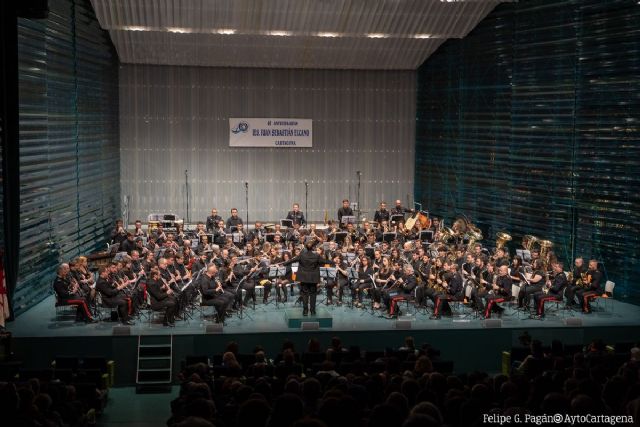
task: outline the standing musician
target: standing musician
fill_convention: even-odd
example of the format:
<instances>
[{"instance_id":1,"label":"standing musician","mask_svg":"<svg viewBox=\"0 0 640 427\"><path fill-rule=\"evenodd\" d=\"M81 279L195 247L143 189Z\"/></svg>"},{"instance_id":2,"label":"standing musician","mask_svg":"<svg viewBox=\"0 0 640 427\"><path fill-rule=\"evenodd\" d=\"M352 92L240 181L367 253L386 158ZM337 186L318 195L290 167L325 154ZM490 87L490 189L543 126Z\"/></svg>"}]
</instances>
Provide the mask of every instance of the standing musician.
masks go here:
<instances>
[{"instance_id":1,"label":"standing musician","mask_svg":"<svg viewBox=\"0 0 640 427\"><path fill-rule=\"evenodd\" d=\"M461 273L458 270L456 263L445 263L445 266L448 266L449 275L444 275L445 280L443 284L444 292L436 294L434 304L434 312L430 319L440 319L442 315L451 316L452 312L448 301L461 300L463 297L463 281ZM439 310L442 305L442 311Z\"/></svg>"},{"instance_id":2,"label":"standing musician","mask_svg":"<svg viewBox=\"0 0 640 427\"><path fill-rule=\"evenodd\" d=\"M558 262L552 264L553 274L553 279L548 279L543 290L543 291L533 294L534 304L537 309L536 313L536 317L541 320L544 316L544 304L548 301L562 301L562 293L568 282L565 274L563 270L563 264Z\"/></svg>"},{"instance_id":3,"label":"standing musician","mask_svg":"<svg viewBox=\"0 0 640 427\"><path fill-rule=\"evenodd\" d=\"M503 302L511 298L512 293L511 289L513 284L511 277L509 275L509 269L507 265L501 265L496 276L494 273L492 281L491 288L488 294L485 298L486 302L486 308L484 314L484 318L486 319L490 318L492 311L497 312L499 317L501 317L504 309L497 304Z\"/></svg>"},{"instance_id":4,"label":"standing musician","mask_svg":"<svg viewBox=\"0 0 640 427\"><path fill-rule=\"evenodd\" d=\"M342 202L342 207L337 211L338 224L340 228L344 228L343 224L342 223L342 217L345 216L354 216L354 213L350 206L350 203L348 199L344 199Z\"/></svg>"},{"instance_id":5,"label":"standing musician","mask_svg":"<svg viewBox=\"0 0 640 427\"><path fill-rule=\"evenodd\" d=\"M121 244L126 238L126 231L124 228L122 219L116 219L114 228L111 233L111 244Z\"/></svg>"},{"instance_id":6,"label":"standing musician","mask_svg":"<svg viewBox=\"0 0 640 427\"><path fill-rule=\"evenodd\" d=\"M402 215L404 220L404 217L405 213L411 213L416 211L413 209L409 209L402 206L401 201L401 200L397 199L399 200L395 200L395 206L391 211L391 215Z\"/></svg>"},{"instance_id":7,"label":"standing musician","mask_svg":"<svg viewBox=\"0 0 640 427\"><path fill-rule=\"evenodd\" d=\"M238 216L238 212L237 208L232 208L231 211L231 216L227 219L226 224L227 232L231 232L231 228L243 223L242 219Z\"/></svg>"},{"instance_id":8,"label":"standing musician","mask_svg":"<svg viewBox=\"0 0 640 427\"><path fill-rule=\"evenodd\" d=\"M135 325L129 318L131 303L129 298L125 296L122 290L125 286L124 284L115 282L114 279L110 278L110 267L104 266L99 269L99 277L96 284L96 289L100 294L102 298L102 304L106 307L113 308L117 308L120 320L124 325Z\"/></svg>"},{"instance_id":9,"label":"standing musician","mask_svg":"<svg viewBox=\"0 0 640 427\"><path fill-rule=\"evenodd\" d=\"M68 264L62 263L58 268L56 277L53 284L53 288L56 294L59 303L76 306L76 321L83 321L87 323L91 323L95 322L88 308L89 304L86 296L82 291L80 285L74 277L70 273L70 268Z\"/></svg>"},{"instance_id":10,"label":"standing musician","mask_svg":"<svg viewBox=\"0 0 640 427\"><path fill-rule=\"evenodd\" d=\"M533 270L530 280L524 282L520 289L518 296L518 308L522 308L524 307L529 308L530 300L531 295L541 291L545 282L545 274L542 262L540 259L536 259L532 264Z\"/></svg>"},{"instance_id":11,"label":"standing musician","mask_svg":"<svg viewBox=\"0 0 640 427\"><path fill-rule=\"evenodd\" d=\"M303 316L307 316L308 314L315 315L316 311L316 301L317 285L320 281L320 266L327 264L333 265L335 263L331 260L328 260L322 257L314 250L315 241L311 240L305 243L305 248L300 255L284 262L283 265L289 265L298 261L298 269L296 275L297 280L301 283L301 288L303 308Z\"/></svg>"},{"instance_id":12,"label":"standing musician","mask_svg":"<svg viewBox=\"0 0 640 427\"><path fill-rule=\"evenodd\" d=\"M164 311L163 325L167 327L175 327L175 318L177 306L177 301L171 288L162 282L158 268L153 268L150 274L150 278L147 282L147 289L150 295L151 307L153 311Z\"/></svg>"},{"instance_id":13,"label":"standing musician","mask_svg":"<svg viewBox=\"0 0 640 427\"><path fill-rule=\"evenodd\" d=\"M206 232L209 233L213 233L214 230L217 226L218 222L223 219L218 215L218 212L216 208L212 208L211 213L206 219Z\"/></svg>"},{"instance_id":14,"label":"standing musician","mask_svg":"<svg viewBox=\"0 0 640 427\"><path fill-rule=\"evenodd\" d=\"M576 305L578 305L575 300L575 296L576 292L586 286L586 280L587 268L582 257L577 257L574 262L574 268L571 273L572 277L571 281L568 283L567 288L565 292L565 297L567 302L567 306L570 307Z\"/></svg>"},{"instance_id":15,"label":"standing musician","mask_svg":"<svg viewBox=\"0 0 640 427\"><path fill-rule=\"evenodd\" d=\"M293 224L297 224L302 227L306 226L306 221L304 215L302 211L300 211L299 205L298 203L294 203L291 211L289 211L285 219L292 220Z\"/></svg>"},{"instance_id":16,"label":"standing musician","mask_svg":"<svg viewBox=\"0 0 640 427\"><path fill-rule=\"evenodd\" d=\"M216 313L216 323L224 322L225 315L230 306L233 305L234 295L225 291L218 276L218 270L215 264L209 264L205 272L199 276L198 283L199 288L202 295L202 305L215 307Z\"/></svg>"},{"instance_id":17,"label":"standing musician","mask_svg":"<svg viewBox=\"0 0 640 427\"><path fill-rule=\"evenodd\" d=\"M390 213L387 209L387 205L386 202L382 201L379 206L379 210L376 211L374 217L374 221L381 225L382 221L386 221L389 222L390 218Z\"/></svg>"},{"instance_id":18,"label":"standing musician","mask_svg":"<svg viewBox=\"0 0 640 427\"><path fill-rule=\"evenodd\" d=\"M602 295L604 291L602 282L603 278L603 274L598 268L598 261L592 258L589 262L589 268L586 274L585 283L587 284L581 289L575 292L582 305L582 313L589 314L592 312L590 307L589 300L595 297Z\"/></svg>"}]
</instances>

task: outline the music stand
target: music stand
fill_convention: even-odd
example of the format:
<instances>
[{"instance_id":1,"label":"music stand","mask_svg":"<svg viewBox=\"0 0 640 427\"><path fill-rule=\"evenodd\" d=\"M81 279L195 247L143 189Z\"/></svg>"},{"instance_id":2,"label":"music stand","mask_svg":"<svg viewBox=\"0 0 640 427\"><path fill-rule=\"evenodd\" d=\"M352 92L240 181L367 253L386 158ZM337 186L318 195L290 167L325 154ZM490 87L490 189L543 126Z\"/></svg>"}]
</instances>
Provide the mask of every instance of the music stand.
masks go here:
<instances>
[{"instance_id":1,"label":"music stand","mask_svg":"<svg viewBox=\"0 0 640 427\"><path fill-rule=\"evenodd\" d=\"M356 217L354 216L342 216L341 220L341 224L346 227L346 226L348 223L355 224Z\"/></svg>"},{"instance_id":2,"label":"music stand","mask_svg":"<svg viewBox=\"0 0 640 427\"><path fill-rule=\"evenodd\" d=\"M325 252L329 250L330 246L329 242L323 242L323 246L322 244L323 249Z\"/></svg>"},{"instance_id":3,"label":"music stand","mask_svg":"<svg viewBox=\"0 0 640 427\"><path fill-rule=\"evenodd\" d=\"M371 259L375 258L374 257L374 254L375 250L373 247L366 247L364 248L366 256Z\"/></svg>"},{"instance_id":4,"label":"music stand","mask_svg":"<svg viewBox=\"0 0 640 427\"><path fill-rule=\"evenodd\" d=\"M274 265L267 267L269 268L268 273L268 279L272 281L273 287L277 295L277 280L277 279L286 276L286 266L281 266ZM277 296L276 296L275 300L276 308L278 308L279 304ZM283 292L287 293L286 286L283 290Z\"/></svg>"},{"instance_id":5,"label":"music stand","mask_svg":"<svg viewBox=\"0 0 640 427\"><path fill-rule=\"evenodd\" d=\"M358 281L359 277L357 269L354 267L348 267L347 269L347 273L348 281L350 282L351 286ZM352 294L351 303L351 307L353 307L354 301L354 297L356 293L352 288L351 296ZM354 256L355 258L355 254L353 254Z\"/></svg>"},{"instance_id":6,"label":"music stand","mask_svg":"<svg viewBox=\"0 0 640 427\"><path fill-rule=\"evenodd\" d=\"M341 244L343 243L347 235L347 233L345 232L336 232L333 239L336 243Z\"/></svg>"},{"instance_id":7,"label":"music stand","mask_svg":"<svg viewBox=\"0 0 640 427\"><path fill-rule=\"evenodd\" d=\"M280 222L280 224L282 227L293 228L293 220L289 219L281 219Z\"/></svg>"},{"instance_id":8,"label":"music stand","mask_svg":"<svg viewBox=\"0 0 640 427\"><path fill-rule=\"evenodd\" d=\"M397 233L395 232L387 232L383 233L383 242L387 242L390 243L397 238Z\"/></svg>"},{"instance_id":9,"label":"music stand","mask_svg":"<svg viewBox=\"0 0 640 427\"><path fill-rule=\"evenodd\" d=\"M432 243L434 238L434 232L431 230L423 230L425 231L421 231L419 236L419 240L423 242L427 242Z\"/></svg>"},{"instance_id":10,"label":"music stand","mask_svg":"<svg viewBox=\"0 0 640 427\"><path fill-rule=\"evenodd\" d=\"M404 215L396 214L394 215L392 215L390 219L390 224L394 225L397 224L398 221L404 221Z\"/></svg>"},{"instance_id":11,"label":"music stand","mask_svg":"<svg viewBox=\"0 0 640 427\"><path fill-rule=\"evenodd\" d=\"M270 233L265 235L265 240L268 242L273 243L274 241L275 235L274 233Z\"/></svg>"},{"instance_id":12,"label":"music stand","mask_svg":"<svg viewBox=\"0 0 640 427\"><path fill-rule=\"evenodd\" d=\"M531 257L531 252L528 250L520 249L516 249L516 255L521 257L520 258L524 261L522 262L530 263L532 258Z\"/></svg>"},{"instance_id":13,"label":"music stand","mask_svg":"<svg viewBox=\"0 0 640 427\"><path fill-rule=\"evenodd\" d=\"M232 240L234 244L240 244L243 237L244 236L240 233L236 232L232 234Z\"/></svg>"},{"instance_id":14,"label":"music stand","mask_svg":"<svg viewBox=\"0 0 640 427\"><path fill-rule=\"evenodd\" d=\"M356 256L356 253L347 252L346 254L346 258L347 262L352 263Z\"/></svg>"},{"instance_id":15,"label":"music stand","mask_svg":"<svg viewBox=\"0 0 640 427\"><path fill-rule=\"evenodd\" d=\"M198 235L198 240L201 244L202 242L202 237L206 235L208 238L208 243L213 243L214 234L203 234L199 236Z\"/></svg>"}]
</instances>

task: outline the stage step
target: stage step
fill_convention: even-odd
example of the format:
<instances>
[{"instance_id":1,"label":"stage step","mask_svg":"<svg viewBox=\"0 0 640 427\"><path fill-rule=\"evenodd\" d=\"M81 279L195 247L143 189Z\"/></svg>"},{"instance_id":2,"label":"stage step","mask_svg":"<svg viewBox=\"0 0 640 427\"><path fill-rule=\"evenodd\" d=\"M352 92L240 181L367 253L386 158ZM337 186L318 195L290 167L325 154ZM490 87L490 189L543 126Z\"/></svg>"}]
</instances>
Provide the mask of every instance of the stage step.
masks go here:
<instances>
[{"instance_id":1,"label":"stage step","mask_svg":"<svg viewBox=\"0 0 640 427\"><path fill-rule=\"evenodd\" d=\"M285 310L285 318L288 328L300 329L303 322L318 322L320 328L332 328L332 315L328 310L318 307L315 315L303 316L302 309L298 307L298 308L289 309Z\"/></svg>"},{"instance_id":2,"label":"stage step","mask_svg":"<svg viewBox=\"0 0 640 427\"><path fill-rule=\"evenodd\" d=\"M173 335L146 337L142 335L138 337L138 345L136 375L136 389L138 393L149 392L163 392L170 390L170 386L172 382L172 363Z\"/></svg>"}]
</instances>

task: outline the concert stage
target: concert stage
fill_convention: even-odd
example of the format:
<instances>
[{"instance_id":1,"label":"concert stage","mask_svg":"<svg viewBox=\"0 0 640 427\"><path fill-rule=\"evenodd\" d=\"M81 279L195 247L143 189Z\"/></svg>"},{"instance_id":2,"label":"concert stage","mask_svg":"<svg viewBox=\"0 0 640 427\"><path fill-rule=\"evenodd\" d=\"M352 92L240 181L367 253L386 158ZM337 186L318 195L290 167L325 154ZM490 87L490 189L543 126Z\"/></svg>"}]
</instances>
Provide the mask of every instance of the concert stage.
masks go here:
<instances>
[{"instance_id":1,"label":"concert stage","mask_svg":"<svg viewBox=\"0 0 640 427\"><path fill-rule=\"evenodd\" d=\"M427 342L440 350L442 359L454 361L454 369L461 372L477 369L495 373L500 370L501 352L518 344L518 338L524 331L548 344L553 339L560 339L566 344L584 344L595 338L602 338L608 343L639 340L640 306L613 300L601 301L590 315L561 310L556 313L554 304L548 306L546 320L528 319L509 307L505 312L501 324L488 324L477 318L468 309L450 318L431 320L423 313L402 317L402 323L380 317L378 313L355 308L319 305L318 313L322 318L331 320L332 327L313 330L290 327L291 318L302 308L291 300L284 305L258 303L255 309L244 310L242 320L237 315L227 320L221 333L206 333L206 326L213 322L201 320L198 313L192 320L177 322L175 328L165 328L161 324L140 320L130 330L131 335L113 336L115 323L105 321L87 325L68 320L56 320L53 295L8 324L13 335L15 356L33 366L46 367L55 355L103 356L115 359L117 368L116 383L120 385L134 384L138 336L173 335L174 347L173 360L174 372L179 371L179 362L189 355L209 355L222 352L229 341L238 341L242 353L250 353L255 345L261 344L271 357L275 356L285 338L293 341L299 351L305 350L309 337L317 337L324 347L334 335L340 336L345 345L358 345L369 349L382 350L386 347L400 347L406 335L413 335L417 345ZM304 322L315 322L315 318L302 318Z\"/></svg>"}]
</instances>

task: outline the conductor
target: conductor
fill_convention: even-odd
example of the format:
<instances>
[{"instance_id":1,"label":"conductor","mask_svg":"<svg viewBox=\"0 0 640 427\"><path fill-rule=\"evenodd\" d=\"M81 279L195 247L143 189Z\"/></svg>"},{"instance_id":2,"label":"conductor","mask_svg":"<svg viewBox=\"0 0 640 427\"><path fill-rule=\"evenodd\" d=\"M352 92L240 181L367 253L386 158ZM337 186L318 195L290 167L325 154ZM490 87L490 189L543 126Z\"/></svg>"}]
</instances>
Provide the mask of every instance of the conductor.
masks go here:
<instances>
[{"instance_id":1,"label":"conductor","mask_svg":"<svg viewBox=\"0 0 640 427\"><path fill-rule=\"evenodd\" d=\"M315 240L311 240L305 243L305 247L300 255L284 262L282 265L289 265L298 261L299 265L298 270L296 275L301 284L301 289L303 308L303 316L308 316L309 310L312 316L316 314L315 306L316 302L317 285L320 281L320 266L327 264L334 265L333 261L324 258L314 251Z\"/></svg>"}]
</instances>

